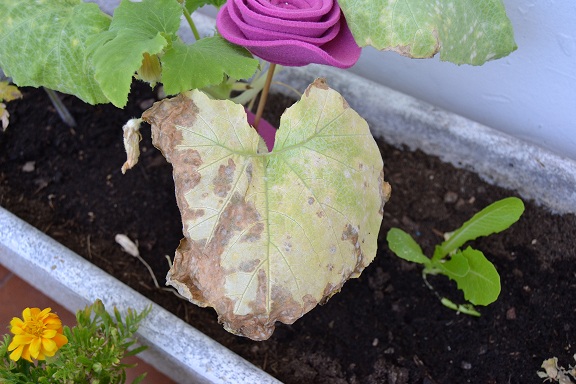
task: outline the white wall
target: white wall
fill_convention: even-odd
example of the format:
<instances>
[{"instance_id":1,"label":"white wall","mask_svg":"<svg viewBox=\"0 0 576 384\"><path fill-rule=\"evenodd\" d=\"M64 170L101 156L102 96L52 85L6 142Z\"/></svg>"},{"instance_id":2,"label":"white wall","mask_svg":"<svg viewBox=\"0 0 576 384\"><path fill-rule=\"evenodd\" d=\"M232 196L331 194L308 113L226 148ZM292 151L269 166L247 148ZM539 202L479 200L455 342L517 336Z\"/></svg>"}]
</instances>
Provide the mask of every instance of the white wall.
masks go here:
<instances>
[{"instance_id":1,"label":"white wall","mask_svg":"<svg viewBox=\"0 0 576 384\"><path fill-rule=\"evenodd\" d=\"M576 0L504 0L508 15L513 23L518 50L505 58L487 63L481 67L459 66L436 59L416 60L405 58L390 52L379 52L373 49L365 49L360 60L351 70L356 73L380 83L491 127L538 144L564 156L576 159Z\"/></svg>"},{"instance_id":2,"label":"white wall","mask_svg":"<svg viewBox=\"0 0 576 384\"><path fill-rule=\"evenodd\" d=\"M505 58L487 63L479 67L455 65L438 59L418 60L408 59L391 52L380 52L366 47L360 60L351 70L356 73L377 82L496 129L545 147L556 153L576 160L576 0L503 0L508 14L513 24L518 50ZM215 15L214 10L207 10L209 14Z\"/></svg>"}]
</instances>

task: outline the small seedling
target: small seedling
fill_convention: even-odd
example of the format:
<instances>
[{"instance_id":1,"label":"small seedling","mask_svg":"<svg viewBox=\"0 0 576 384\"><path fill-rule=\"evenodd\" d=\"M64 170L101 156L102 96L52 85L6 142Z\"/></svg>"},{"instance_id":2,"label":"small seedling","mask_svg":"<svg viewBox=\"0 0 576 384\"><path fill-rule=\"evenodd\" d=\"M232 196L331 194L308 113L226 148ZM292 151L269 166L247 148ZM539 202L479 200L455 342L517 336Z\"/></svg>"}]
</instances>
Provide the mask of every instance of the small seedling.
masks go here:
<instances>
[{"instance_id":1,"label":"small seedling","mask_svg":"<svg viewBox=\"0 0 576 384\"><path fill-rule=\"evenodd\" d=\"M499 275L494 266L485 256L482 252L471 247L461 249L465 243L480 237L500 232L508 228L519 219L524 210L524 204L519 198L511 197L493 203L477 213L457 230L445 234L445 241L436 246L432 259L425 256L421 248L410 235L398 228L391 228L387 235L388 246L400 258L423 265L423 278L427 286L435 292L443 304L449 308L469 315L480 316L479 312L474 309L473 305L488 305L497 299L501 288ZM459 305L440 295L436 292L427 280L427 276L442 274L455 281L457 285L464 293L464 297L469 303Z\"/></svg>"}]
</instances>

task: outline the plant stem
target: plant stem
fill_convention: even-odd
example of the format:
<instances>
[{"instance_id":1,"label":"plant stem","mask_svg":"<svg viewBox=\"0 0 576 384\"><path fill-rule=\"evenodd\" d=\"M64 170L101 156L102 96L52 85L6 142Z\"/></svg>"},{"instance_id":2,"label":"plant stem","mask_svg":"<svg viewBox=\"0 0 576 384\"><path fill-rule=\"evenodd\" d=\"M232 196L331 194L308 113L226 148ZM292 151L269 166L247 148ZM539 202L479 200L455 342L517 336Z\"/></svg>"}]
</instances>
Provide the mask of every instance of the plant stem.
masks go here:
<instances>
[{"instance_id":1,"label":"plant stem","mask_svg":"<svg viewBox=\"0 0 576 384\"><path fill-rule=\"evenodd\" d=\"M182 3L182 8L184 16L186 19L189 25L196 40L197 41L201 39L199 33L191 16L191 15L185 7L184 3Z\"/></svg>"},{"instance_id":2,"label":"plant stem","mask_svg":"<svg viewBox=\"0 0 576 384\"><path fill-rule=\"evenodd\" d=\"M254 127L258 132L258 126L262 116L267 99L270 87L274 73L276 65L275 63L270 63L266 80L264 87L261 94L254 122Z\"/></svg>"},{"instance_id":3,"label":"plant stem","mask_svg":"<svg viewBox=\"0 0 576 384\"><path fill-rule=\"evenodd\" d=\"M50 99L53 105L57 111L62 121L70 127L74 127L77 125L75 120L67 108L62 102L56 92L50 89L43 87Z\"/></svg>"}]
</instances>

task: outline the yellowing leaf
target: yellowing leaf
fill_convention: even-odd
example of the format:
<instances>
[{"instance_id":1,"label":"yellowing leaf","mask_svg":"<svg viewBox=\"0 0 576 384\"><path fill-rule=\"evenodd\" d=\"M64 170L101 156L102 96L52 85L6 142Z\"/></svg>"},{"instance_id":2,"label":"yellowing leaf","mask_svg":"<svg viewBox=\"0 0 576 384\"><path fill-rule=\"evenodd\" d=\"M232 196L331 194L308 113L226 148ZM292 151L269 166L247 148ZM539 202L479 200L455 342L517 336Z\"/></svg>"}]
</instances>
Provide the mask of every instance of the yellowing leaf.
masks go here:
<instances>
[{"instance_id":1,"label":"yellowing leaf","mask_svg":"<svg viewBox=\"0 0 576 384\"><path fill-rule=\"evenodd\" d=\"M440 59L458 64L480 65L487 61L503 57L516 49L512 26L506 14L502 0L439 0L433 1L411 0L338 0L356 42L362 47L369 45L381 50L392 50L411 58L430 58L440 51Z\"/></svg>"},{"instance_id":2,"label":"yellowing leaf","mask_svg":"<svg viewBox=\"0 0 576 384\"><path fill-rule=\"evenodd\" d=\"M5 81L0 81L0 101L4 101L9 102L19 98L22 98L22 94L16 86L12 85Z\"/></svg>"},{"instance_id":3,"label":"yellowing leaf","mask_svg":"<svg viewBox=\"0 0 576 384\"><path fill-rule=\"evenodd\" d=\"M213 100L196 90L157 103L141 117L151 123L154 143L173 165L177 200L182 215L184 234L166 281L197 305L214 307L227 331L257 340L267 339L272 334L276 320L290 324L340 290L346 280L358 276L375 257L383 207L390 194L390 187L383 179L383 164L379 150L370 133L367 123L351 109L341 95L328 87L323 79L317 79L306 91L301 100L283 114L272 153L258 151L262 140L248 123L243 107L226 100Z\"/></svg>"}]
</instances>

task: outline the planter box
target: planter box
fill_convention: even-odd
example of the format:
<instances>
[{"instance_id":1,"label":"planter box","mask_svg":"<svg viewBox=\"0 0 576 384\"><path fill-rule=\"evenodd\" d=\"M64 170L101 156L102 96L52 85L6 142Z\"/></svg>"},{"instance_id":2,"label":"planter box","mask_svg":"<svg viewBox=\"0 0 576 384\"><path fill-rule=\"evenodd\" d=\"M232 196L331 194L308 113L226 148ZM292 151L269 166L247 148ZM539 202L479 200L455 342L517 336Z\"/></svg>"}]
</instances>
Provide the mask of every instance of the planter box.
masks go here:
<instances>
[{"instance_id":1,"label":"planter box","mask_svg":"<svg viewBox=\"0 0 576 384\"><path fill-rule=\"evenodd\" d=\"M183 321L100 269L2 208L0 208L0 263L71 311L75 312L96 300L101 299L107 308L116 307L123 312L129 307L141 311L151 304L153 308L151 312L142 322L138 334L139 341L151 347L139 356L175 381L181 383L277 383L277 380L203 334Z\"/></svg>"},{"instance_id":2,"label":"planter box","mask_svg":"<svg viewBox=\"0 0 576 384\"><path fill-rule=\"evenodd\" d=\"M472 170L489 182L518 191L524 198L532 199L554 211L565 213L576 212L576 162L561 158L542 149L389 89L343 71L321 66L311 66L304 68L289 68L280 73L279 79L301 91L317 77L325 77L332 88L339 90L353 108L368 121L375 136L384 138L390 143L424 151L454 165ZM0 208L0 263L51 296L73 312L100 297L107 307L115 306L121 310L131 307L140 310L149 305L153 305L152 313L144 320L139 331L139 339L151 347L142 358L176 381L184 383L270 383L278 381L228 350L82 258L4 210ZM210 20L205 19L200 25L210 26Z\"/></svg>"}]
</instances>

